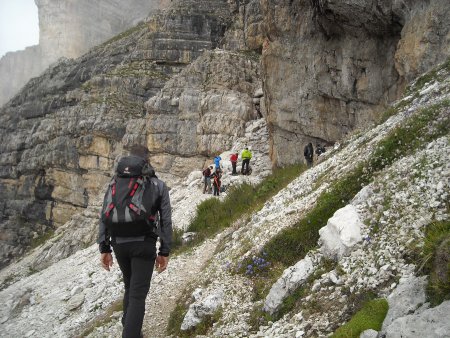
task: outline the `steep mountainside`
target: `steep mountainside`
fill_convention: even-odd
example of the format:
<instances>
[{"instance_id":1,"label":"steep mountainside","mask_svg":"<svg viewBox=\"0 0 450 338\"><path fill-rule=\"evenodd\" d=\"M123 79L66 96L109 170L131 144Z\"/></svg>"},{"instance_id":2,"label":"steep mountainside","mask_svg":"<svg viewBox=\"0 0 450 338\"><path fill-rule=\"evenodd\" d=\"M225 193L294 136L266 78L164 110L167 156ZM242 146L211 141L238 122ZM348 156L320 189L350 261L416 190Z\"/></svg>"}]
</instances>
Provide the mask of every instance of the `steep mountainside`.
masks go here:
<instances>
[{"instance_id":1,"label":"steep mountainside","mask_svg":"<svg viewBox=\"0 0 450 338\"><path fill-rule=\"evenodd\" d=\"M146 111L143 103L158 92L170 78L206 51L215 48L224 31L228 16L228 6L219 0L211 2L181 2L191 10L175 6L172 10L153 15L145 22L93 50L79 59L63 61L46 71L41 77L31 80L21 92L1 110L1 158L0 162L1 216L1 265L21 252L30 239L66 222L73 214L81 211L89 205L89 201L108 180L114 159L136 136L126 133L144 125L147 118L154 131L162 128L166 134L169 129L164 120L153 122L157 115ZM250 59L239 67L247 77L241 80L251 83L231 90L245 90L235 104L242 100L244 105L250 106L252 93L259 83L257 63L242 54L234 59ZM192 153L187 153L176 142L169 148L157 147L164 144L166 135L162 134L159 140L155 139L152 144L152 153L159 156L169 155L192 157ZM197 153L203 160L186 166L201 168L205 157L212 154L209 149ZM186 132L180 123L170 126L171 134L182 134ZM241 124L249 119L248 108L243 108L235 114L241 114ZM155 158L156 169L169 172L176 163L166 165L162 169ZM230 81L232 87L239 77L226 79L221 82ZM233 136L242 133L241 129L229 131ZM208 110L217 108L204 107L203 114L207 115ZM161 104L178 105L176 100ZM140 135L139 141L146 142L144 135ZM179 119L189 120L186 116Z\"/></svg>"},{"instance_id":2,"label":"steep mountainside","mask_svg":"<svg viewBox=\"0 0 450 338\"><path fill-rule=\"evenodd\" d=\"M68 221L71 216L84 210L109 177L115 157L133 143L148 144L152 153L152 161L160 172L182 177L195 168L200 169L207 158L228 149L237 137L242 136L244 123L255 116L254 107L257 103L268 124L271 160L276 165L303 161L302 149L307 140L331 144L351 130L365 126L376 119L386 104L397 98L407 80L449 55L449 26L444 17L450 8L441 0L396 2L389 6L382 2L336 3L327 1L281 1L244 1L204 0L173 2L170 9L153 14L148 19L75 60L63 60L27 84L22 91L1 110L0 181L0 267L21 254L31 241ZM180 77L172 78L202 54L203 60ZM219 46L238 53L206 53Z\"/></svg>"},{"instance_id":3,"label":"steep mountainside","mask_svg":"<svg viewBox=\"0 0 450 338\"><path fill-rule=\"evenodd\" d=\"M213 284L204 295L224 295L224 317L208 333L216 336L277 335L277 326L244 315L252 306L253 281L239 272L223 269L222 260L238 265L241 255L250 256L285 228L292 227L313 208L319 197L344 179L343 186L372 186L353 199L360 189L345 198L332 197L343 205L352 204L358 213L360 231L371 238L385 223L394 225L381 231L381 242L368 254L360 241L356 249L361 255L333 266L334 277L314 276L320 286L309 285L307 291L323 290L323 297L346 298L352 290L386 296L393 291L402 277L414 275L414 264L404 258L413 252L407 237L421 243L424 226L448 218L448 61L450 54L450 7L447 0L364 0L360 1L302 0L172 0L169 8L154 13L144 21L73 60L63 59L29 82L0 112L0 279L6 304L0 317L10 333L23 331L23 319L50 324L54 334L73 335L119 297L118 274L103 278L89 258L94 252L95 228L102 191L111 176L115 160L134 144L147 145L154 168L171 188L177 227L185 229L198 203L205 198L198 191L200 170L218 153L226 159L231 151L239 151L248 144L254 149L255 176L227 178L226 183L259 182L271 171L271 166L302 162L305 142L323 142L328 148L324 162L300 177L256 214L239 221L232 229L198 248L198 255L205 254L201 263L215 255L202 280L193 274L179 287L176 273L172 281L181 297L188 281L203 287ZM346 308L335 304L322 316L296 304L298 312L280 321L280 333L292 336L289 325L312 336L331 333L355 311L357 305ZM403 152L397 150L404 140L385 146L398 156L384 160L383 141L397 125L408 129L415 117L427 125L407 140L413 145ZM381 119L387 107L405 93L406 84L418 75L437 66L442 60L447 63L421 79L389 113L400 113L372 131L365 129ZM67 269L78 260L88 277L70 270L66 288L52 291L52 283L61 284L60 276L51 276L59 269ZM327 254L311 251L308 257L316 273L329 268ZM257 302L254 315L263 308L276 313L281 305L271 298ZM281 287L290 274L276 285L274 294L289 294L295 287ZM287 268L306 258L289 254L291 260L276 268ZM336 275L345 275L345 288L334 289ZM343 136L361 130L342 147L338 146ZM105 278L115 285L110 295L105 294ZM377 259L367 271L358 268L373 257ZM165 324L172 309L168 305L160 317ZM373 157L375 170L362 164ZM35 335L46 336L45 327L38 327ZM319 228L307 235L316 242ZM430 149L436 161L429 159L423 149ZM321 213L314 222L326 226ZM391 179L396 184L383 186L383 182ZM386 259L379 256L388 246ZM32 287L36 277L44 280ZM50 237L46 244L29 251ZM190 258L177 258L183 265ZM365 279L367 272L377 277ZM414 229L403 228L413 222ZM437 199L428 199L437 191ZM319 308L329 308L321 301ZM174 306L180 299L171 298ZM406 209L412 216L399 212ZM214 287L223 282L222 290ZM258 106L263 118L258 119ZM185 265L179 272L190 270ZM145 330L153 332L151 324Z\"/></svg>"},{"instance_id":4,"label":"steep mountainside","mask_svg":"<svg viewBox=\"0 0 450 338\"><path fill-rule=\"evenodd\" d=\"M189 337L310 337L327 336L349 320L365 301L374 297L387 305L378 329L366 331L366 336L401 337L446 337L450 329L448 319L450 300L431 305L425 291L428 276L420 276L420 266L426 258L420 255L426 232L440 222L448 225L449 215L450 168L448 160L450 153L449 125L450 111L450 61L439 70L419 80L407 96L391 109L392 116L384 123L354 135L320 157L320 163L300 175L255 213L244 216L227 229L189 251L172 257L167 272L153 276L143 333L147 337L164 337L178 335ZM0 297L5 305L0 310L0 318L4 335L51 337L60 336L117 337L121 331L119 303L122 289L120 271L116 266L110 274L98 267L98 247L94 244L40 271L25 263L28 257L0 272L1 286ZM186 181L171 189L175 223L185 224L194 206L206 197L201 192L201 176L195 170ZM267 135L259 124L264 120L248 123L247 132L260 135L260 139L240 139L236 142L251 142L260 158L269 154L260 148ZM438 269L445 274L440 283L447 283L450 272L440 269L449 263L447 230ZM294 243L288 239L308 224L321 224L320 231L304 230ZM34 253L45 253L49 246L56 246L62 238L54 238L52 242L36 249ZM310 249L305 248L303 239L319 238ZM92 232L96 222L93 216L85 231ZM166 331L171 312L175 319L170 321L170 333ZM368 317L371 321L377 309L373 307ZM241 182L248 177L234 177ZM259 176L250 177L257 181L263 177ZM258 173L265 167L258 164ZM65 231L71 233L70 225ZM225 173L229 172L228 162Z\"/></svg>"}]
</instances>

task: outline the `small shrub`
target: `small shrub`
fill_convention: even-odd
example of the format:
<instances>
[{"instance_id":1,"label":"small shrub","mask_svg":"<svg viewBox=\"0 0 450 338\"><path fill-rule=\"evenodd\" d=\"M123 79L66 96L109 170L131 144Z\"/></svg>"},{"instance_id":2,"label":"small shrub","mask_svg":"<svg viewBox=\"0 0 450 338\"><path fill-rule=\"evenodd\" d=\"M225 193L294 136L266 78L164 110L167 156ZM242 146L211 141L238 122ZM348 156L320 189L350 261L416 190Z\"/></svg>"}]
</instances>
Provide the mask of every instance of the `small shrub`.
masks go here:
<instances>
[{"instance_id":1,"label":"small shrub","mask_svg":"<svg viewBox=\"0 0 450 338\"><path fill-rule=\"evenodd\" d=\"M372 329L378 331L380 330L383 322L388 310L388 302L384 299L376 299L366 303L361 310L356 313L351 319L350 321L341 327L333 334L332 338L358 338L362 332L368 329Z\"/></svg>"}]
</instances>

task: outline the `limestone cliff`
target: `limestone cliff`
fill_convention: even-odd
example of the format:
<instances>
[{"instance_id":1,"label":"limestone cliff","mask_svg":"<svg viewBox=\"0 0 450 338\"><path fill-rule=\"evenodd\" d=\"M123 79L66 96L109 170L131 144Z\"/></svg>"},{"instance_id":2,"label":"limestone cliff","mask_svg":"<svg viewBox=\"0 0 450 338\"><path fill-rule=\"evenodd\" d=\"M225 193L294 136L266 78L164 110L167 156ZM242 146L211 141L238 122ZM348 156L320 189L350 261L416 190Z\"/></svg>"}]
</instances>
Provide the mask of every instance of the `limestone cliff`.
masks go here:
<instances>
[{"instance_id":1,"label":"limestone cliff","mask_svg":"<svg viewBox=\"0 0 450 338\"><path fill-rule=\"evenodd\" d=\"M397 99L404 88L406 80L410 80L450 56L450 7L447 0L414 1L402 1L366 0L362 1L300 0L261 0L263 15L263 30L266 38L263 49L262 64L265 97L271 133L272 161L279 164L293 163L303 160L303 146L308 142L333 143L355 128L360 128L376 120L380 113L387 104Z\"/></svg>"},{"instance_id":2,"label":"limestone cliff","mask_svg":"<svg viewBox=\"0 0 450 338\"><path fill-rule=\"evenodd\" d=\"M4 104L24 86L31 78L39 75L51 64L61 57L74 58L79 57L90 49L132 26L146 17L152 11L166 6L169 1L165 0L93 1L85 0L34 0L38 8L39 22L39 45L28 48L22 51L7 53L0 61L0 106Z\"/></svg>"},{"instance_id":3,"label":"limestone cliff","mask_svg":"<svg viewBox=\"0 0 450 338\"><path fill-rule=\"evenodd\" d=\"M156 94L173 75L178 73L206 50L215 48L225 29L228 12L228 6L220 0L190 3L183 0L182 6L176 5L170 10L156 14L143 23L100 46L76 60L63 60L46 71L42 76L31 80L17 96L4 106L0 113L1 127L0 186L1 196L1 255L0 260L2 265L11 258L21 253L30 240L68 221L71 216L87 207L92 199L109 179L114 159L123 149L122 138L129 139L126 130L140 125L151 116L145 111L144 102ZM252 89L240 84L247 92L246 102L251 101ZM161 125L153 124L154 129L173 128L161 121ZM175 156L179 153L178 147L163 150ZM153 148L157 152L158 147L155 143ZM194 164L200 167L204 162Z\"/></svg>"}]
</instances>

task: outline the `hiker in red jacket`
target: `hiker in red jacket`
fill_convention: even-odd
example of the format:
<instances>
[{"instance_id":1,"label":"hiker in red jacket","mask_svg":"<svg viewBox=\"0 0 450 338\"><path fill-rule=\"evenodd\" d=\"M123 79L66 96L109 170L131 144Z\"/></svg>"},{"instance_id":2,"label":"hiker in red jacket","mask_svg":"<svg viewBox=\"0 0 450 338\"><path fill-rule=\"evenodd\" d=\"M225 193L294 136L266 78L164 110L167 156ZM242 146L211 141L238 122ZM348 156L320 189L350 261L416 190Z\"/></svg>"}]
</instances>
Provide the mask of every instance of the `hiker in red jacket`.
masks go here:
<instances>
[{"instance_id":1,"label":"hiker in red jacket","mask_svg":"<svg viewBox=\"0 0 450 338\"><path fill-rule=\"evenodd\" d=\"M236 169L238 157L238 153L234 153L230 155L230 159L232 166L232 175L237 175L237 173Z\"/></svg>"}]
</instances>

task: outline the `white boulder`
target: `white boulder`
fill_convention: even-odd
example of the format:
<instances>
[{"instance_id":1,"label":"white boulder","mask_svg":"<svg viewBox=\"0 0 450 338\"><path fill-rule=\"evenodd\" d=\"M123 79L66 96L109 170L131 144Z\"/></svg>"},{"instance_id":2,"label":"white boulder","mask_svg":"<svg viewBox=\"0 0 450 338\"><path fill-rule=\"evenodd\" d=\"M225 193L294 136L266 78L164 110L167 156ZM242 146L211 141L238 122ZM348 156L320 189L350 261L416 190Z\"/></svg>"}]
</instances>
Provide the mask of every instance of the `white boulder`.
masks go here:
<instances>
[{"instance_id":1,"label":"white boulder","mask_svg":"<svg viewBox=\"0 0 450 338\"><path fill-rule=\"evenodd\" d=\"M217 290L217 291L207 296L200 300L196 300L193 304L190 305L188 310L181 325L181 330L184 331L189 330L193 328L202 322L205 317L211 316L219 309L222 304L223 298L223 290ZM197 295L198 298L198 292Z\"/></svg>"},{"instance_id":2,"label":"white boulder","mask_svg":"<svg viewBox=\"0 0 450 338\"><path fill-rule=\"evenodd\" d=\"M425 289L427 281L427 276L420 277L410 276L411 277L400 278L399 284L393 292L389 295L387 299L389 306L389 310L383 323L383 327L382 331L396 319L415 312L420 306L426 302L426 298Z\"/></svg>"},{"instance_id":3,"label":"white boulder","mask_svg":"<svg viewBox=\"0 0 450 338\"><path fill-rule=\"evenodd\" d=\"M327 225L319 230L321 249L322 253L327 257L333 259L338 259L349 254L353 246L362 240L361 231L362 222L360 220L357 210L353 205L349 204L343 208L337 210L333 216L328 220Z\"/></svg>"},{"instance_id":4,"label":"white boulder","mask_svg":"<svg viewBox=\"0 0 450 338\"><path fill-rule=\"evenodd\" d=\"M291 294L307 280L314 270L313 262L310 257L307 256L293 266L285 270L282 275L272 287L265 301L263 310L271 314L275 313L281 305L284 298L285 298Z\"/></svg>"},{"instance_id":5,"label":"white boulder","mask_svg":"<svg viewBox=\"0 0 450 338\"><path fill-rule=\"evenodd\" d=\"M386 329L386 337L389 338L414 337L448 338L450 331L450 322L449 318L450 308L450 301L445 301L435 308L431 308L419 313L416 313L399 318L393 321Z\"/></svg>"},{"instance_id":6,"label":"white boulder","mask_svg":"<svg viewBox=\"0 0 450 338\"><path fill-rule=\"evenodd\" d=\"M359 338L376 338L378 337L378 333L377 331L372 329L369 329L364 331L360 334Z\"/></svg>"}]
</instances>

